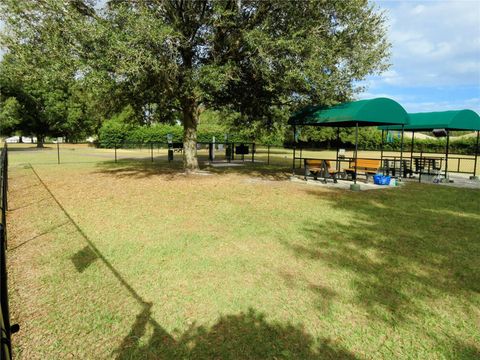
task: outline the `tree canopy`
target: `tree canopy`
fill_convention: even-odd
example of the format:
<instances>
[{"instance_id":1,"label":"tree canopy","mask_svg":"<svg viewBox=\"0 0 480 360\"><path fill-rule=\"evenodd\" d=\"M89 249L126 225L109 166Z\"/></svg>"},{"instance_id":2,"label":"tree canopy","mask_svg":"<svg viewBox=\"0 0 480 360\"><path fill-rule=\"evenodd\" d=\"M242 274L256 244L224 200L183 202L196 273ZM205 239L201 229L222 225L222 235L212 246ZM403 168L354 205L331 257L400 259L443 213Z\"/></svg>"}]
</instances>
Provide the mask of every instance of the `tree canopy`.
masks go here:
<instances>
[{"instance_id":1,"label":"tree canopy","mask_svg":"<svg viewBox=\"0 0 480 360\"><path fill-rule=\"evenodd\" d=\"M74 124L89 124L92 129L102 120L97 117L109 117L128 106L133 108L139 123L170 122L179 118L184 128L184 162L186 169L193 170L198 167L196 156L196 135L200 112L204 109L217 110L225 114L232 124L240 129L278 130L286 122L287 114L305 104L329 105L351 99L359 89L356 84L370 74L379 73L388 67L389 46L386 35L384 14L366 0L337 1L329 0L291 1L287 0L167 0L107 1L102 9L95 2L86 0L27 2L1 0L7 30L1 39L8 52L1 65L9 58L16 63L19 83L29 83L26 73L35 75L41 96L30 88L22 87L46 115L41 119L49 128L63 132L69 129L76 131Z\"/></svg>"}]
</instances>

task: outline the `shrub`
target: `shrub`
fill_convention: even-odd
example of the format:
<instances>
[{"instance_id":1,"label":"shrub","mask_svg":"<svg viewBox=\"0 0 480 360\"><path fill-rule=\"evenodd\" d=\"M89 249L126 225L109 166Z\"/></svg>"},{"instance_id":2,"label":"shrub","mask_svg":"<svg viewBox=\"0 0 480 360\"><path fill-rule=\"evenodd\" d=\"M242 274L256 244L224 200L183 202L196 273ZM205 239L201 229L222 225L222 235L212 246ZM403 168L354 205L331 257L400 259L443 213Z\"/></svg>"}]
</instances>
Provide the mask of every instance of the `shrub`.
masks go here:
<instances>
[{"instance_id":1,"label":"shrub","mask_svg":"<svg viewBox=\"0 0 480 360\"><path fill-rule=\"evenodd\" d=\"M101 147L111 148L116 147L131 147L143 144L156 143L167 143L167 135L171 133L173 142L181 142L183 139L183 127L176 125L158 124L150 126L141 126L133 127L123 123L113 120L108 120L102 126L99 131L99 143ZM217 131L210 129L203 129L199 128L197 135L197 142L211 142L214 136L217 143L225 142L225 133L221 131ZM228 140L238 142L243 141L247 142L248 140L237 135L233 136L229 136Z\"/></svg>"},{"instance_id":2,"label":"shrub","mask_svg":"<svg viewBox=\"0 0 480 360\"><path fill-rule=\"evenodd\" d=\"M417 137L414 142L414 152L427 152L444 153L446 148L446 138L419 139ZM471 155L475 154L476 137L465 137L455 140L451 140L449 144L449 152L457 154ZM375 132L359 131L358 145L360 150L380 150L382 145L380 134ZM330 138L318 140L299 140L296 145L306 148L320 148L327 149L336 147L336 140ZM400 151L401 147L401 140L398 136L394 136L389 143L384 139L383 147L385 151ZM344 132L343 137L341 134L339 148L354 149L354 136L348 132ZM411 151L411 138L405 138L403 147L404 151ZM289 140L284 142L284 146L289 147L293 146L292 137Z\"/></svg>"}]
</instances>

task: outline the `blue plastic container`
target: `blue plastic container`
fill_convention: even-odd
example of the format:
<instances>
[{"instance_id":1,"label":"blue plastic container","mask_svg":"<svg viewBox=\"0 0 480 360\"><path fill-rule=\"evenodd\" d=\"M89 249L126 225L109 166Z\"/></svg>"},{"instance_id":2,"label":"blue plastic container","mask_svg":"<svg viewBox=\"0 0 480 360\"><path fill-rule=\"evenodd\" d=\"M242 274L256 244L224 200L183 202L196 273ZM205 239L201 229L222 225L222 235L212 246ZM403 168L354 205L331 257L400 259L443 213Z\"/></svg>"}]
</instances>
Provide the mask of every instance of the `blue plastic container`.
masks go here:
<instances>
[{"instance_id":1,"label":"blue plastic container","mask_svg":"<svg viewBox=\"0 0 480 360\"><path fill-rule=\"evenodd\" d=\"M379 174L373 176L374 182L374 184L379 185L389 185L390 183L391 178L390 176L386 176Z\"/></svg>"}]
</instances>

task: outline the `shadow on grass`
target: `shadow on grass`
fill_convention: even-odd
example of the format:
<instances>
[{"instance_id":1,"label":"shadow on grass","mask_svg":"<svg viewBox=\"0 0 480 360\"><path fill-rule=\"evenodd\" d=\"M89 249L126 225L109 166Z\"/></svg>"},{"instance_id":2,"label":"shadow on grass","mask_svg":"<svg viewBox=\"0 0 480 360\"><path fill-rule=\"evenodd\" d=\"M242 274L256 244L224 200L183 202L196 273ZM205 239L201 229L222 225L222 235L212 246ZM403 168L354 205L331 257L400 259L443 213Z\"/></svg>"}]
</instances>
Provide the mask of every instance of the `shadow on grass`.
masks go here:
<instances>
[{"instance_id":1,"label":"shadow on grass","mask_svg":"<svg viewBox=\"0 0 480 360\"><path fill-rule=\"evenodd\" d=\"M285 285L292 289L306 285L308 289L316 295L316 306L321 314L326 314L330 312L330 307L338 293L328 287L313 283L304 277L298 274L294 274L287 272L281 271L279 275L284 279Z\"/></svg>"},{"instance_id":2,"label":"shadow on grass","mask_svg":"<svg viewBox=\"0 0 480 360\"><path fill-rule=\"evenodd\" d=\"M182 162L178 161L173 161L169 163L165 161L154 161L135 159L123 159L116 162L112 161L108 161L97 163L97 169L96 173L107 174L119 178L147 178L155 176L162 176L168 180L173 180L179 176L185 176ZM276 181L289 179L288 169L284 167L261 164L254 164L246 162L240 166L230 166L215 167L201 162L201 171L207 171L212 174L221 175L235 174L244 175L257 178L267 179Z\"/></svg>"},{"instance_id":3,"label":"shadow on grass","mask_svg":"<svg viewBox=\"0 0 480 360\"><path fill-rule=\"evenodd\" d=\"M423 300L453 295L465 302L473 301L470 294L480 292L478 268L478 255L480 248L478 237L478 205L479 191L430 186L422 184L411 184L402 189L358 193L305 191L328 201L329 206L342 210L349 221L307 221L300 230L306 240L303 244L284 242L298 256L309 261L323 261L333 268L349 271L352 275L356 305L364 306L369 315L379 320L395 323L409 320L409 317L425 310L418 305ZM184 333L175 337L158 324L151 314L152 303L146 302L101 253L38 176L52 197L88 244L82 251L80 270L96 258L106 266L142 309L114 355L117 359L170 358L249 358L356 359L355 355L326 338L313 339L301 326L267 321L264 315L253 310L243 313L222 316L211 328L194 324ZM474 346L458 342L458 354L464 358L479 353ZM335 292L313 285L310 290L334 302Z\"/></svg>"},{"instance_id":4,"label":"shadow on grass","mask_svg":"<svg viewBox=\"0 0 480 360\"><path fill-rule=\"evenodd\" d=\"M29 243L34 240L38 239L43 236L55 231L55 230L68 224L68 222L63 222L61 223L53 226L49 228L43 232L32 237L26 240L19 244L14 247L9 248L9 251L13 251L18 249L28 243Z\"/></svg>"},{"instance_id":5,"label":"shadow on grass","mask_svg":"<svg viewBox=\"0 0 480 360\"><path fill-rule=\"evenodd\" d=\"M71 257L71 259L77 271L81 273L86 269L98 258L96 253L88 246L85 246L85 247L76 253Z\"/></svg>"},{"instance_id":6,"label":"shadow on grass","mask_svg":"<svg viewBox=\"0 0 480 360\"><path fill-rule=\"evenodd\" d=\"M264 315L251 309L247 312L234 315L222 316L212 327L208 328L194 324L176 340L152 319L149 305L138 315L134 324L119 348L115 353L117 360L135 359L279 359L358 359L355 355L324 338L316 343L313 338L300 327L288 324L270 323L266 320ZM147 332L149 325L154 329L146 342L139 341Z\"/></svg>"},{"instance_id":7,"label":"shadow on grass","mask_svg":"<svg viewBox=\"0 0 480 360\"><path fill-rule=\"evenodd\" d=\"M8 151L11 152L21 152L25 151L29 152L33 151L38 152L52 150L57 147L53 146L48 146L40 147L40 148L35 145L26 147L27 146L24 147L8 145Z\"/></svg>"},{"instance_id":8,"label":"shadow on grass","mask_svg":"<svg viewBox=\"0 0 480 360\"><path fill-rule=\"evenodd\" d=\"M26 208L35 205L37 205L45 201L46 199L47 198L43 198L41 199L27 203L23 205L18 206L15 208L9 208L8 211L11 212ZM29 188L34 186L31 186L23 188L17 189L15 190L17 191L21 191ZM34 185L37 186L39 185Z\"/></svg>"},{"instance_id":9,"label":"shadow on grass","mask_svg":"<svg viewBox=\"0 0 480 360\"><path fill-rule=\"evenodd\" d=\"M312 196L320 196L334 207L343 210L346 218L328 222L321 219L305 222L301 232L306 240L301 243L284 242L298 257L311 261L320 261L343 271L347 270L352 278L356 304L364 307L369 315L377 320L393 323L408 321L409 317L428 312L422 302L451 295L473 306L474 295L480 292L479 254L480 249L478 217L480 213L478 202L480 191L474 190L448 188L421 184L411 184L404 188L393 191L383 191L352 193L329 192L320 194L309 190ZM446 208L449 214L443 213Z\"/></svg>"},{"instance_id":10,"label":"shadow on grass","mask_svg":"<svg viewBox=\"0 0 480 360\"><path fill-rule=\"evenodd\" d=\"M454 358L459 360L463 360L480 359L480 349L476 346L474 344L470 344L460 341L456 341L453 346L452 353L454 354Z\"/></svg>"},{"instance_id":11,"label":"shadow on grass","mask_svg":"<svg viewBox=\"0 0 480 360\"><path fill-rule=\"evenodd\" d=\"M175 338L164 329L151 315L152 303L144 300L100 251L75 221L43 181L33 167L31 167L34 174L86 243L85 247L71 257L77 271L82 272L94 261L101 261L140 306L141 310L129 332L113 355L117 359L175 359L179 358L204 359L346 359L357 359L357 357L337 344L332 342L327 338L315 339L300 326L280 323L268 322L263 314L251 309L246 313L222 316L212 327L199 326L194 323L179 337ZM149 337L146 342L140 340L146 335L148 330Z\"/></svg>"},{"instance_id":12,"label":"shadow on grass","mask_svg":"<svg viewBox=\"0 0 480 360\"><path fill-rule=\"evenodd\" d=\"M138 179L143 178L148 178L156 176L161 176L168 180L173 180L178 176L184 175L182 163L180 162L174 162L170 163L161 161L162 162L153 162L145 160L122 159L116 162L112 161L107 161L96 164L96 173L109 175L118 178L134 178Z\"/></svg>"}]
</instances>

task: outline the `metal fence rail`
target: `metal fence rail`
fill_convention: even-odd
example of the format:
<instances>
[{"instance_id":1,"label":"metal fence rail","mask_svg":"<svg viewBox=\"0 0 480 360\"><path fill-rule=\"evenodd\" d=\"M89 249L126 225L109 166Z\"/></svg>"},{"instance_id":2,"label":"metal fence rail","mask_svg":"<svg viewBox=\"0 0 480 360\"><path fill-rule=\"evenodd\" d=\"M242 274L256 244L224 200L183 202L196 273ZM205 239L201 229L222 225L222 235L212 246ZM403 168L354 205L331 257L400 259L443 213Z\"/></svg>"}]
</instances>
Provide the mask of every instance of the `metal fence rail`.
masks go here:
<instances>
[{"instance_id":1,"label":"metal fence rail","mask_svg":"<svg viewBox=\"0 0 480 360\"><path fill-rule=\"evenodd\" d=\"M7 231L6 214L8 207L7 197L8 187L8 153L7 144L5 144L1 152L0 175L0 199L1 213L0 236L0 307L1 347L0 351L1 355L0 359L11 359L12 355L11 342L11 334L19 330L19 326L15 325L11 326L10 322L8 298L7 277L6 257L7 239Z\"/></svg>"},{"instance_id":2,"label":"metal fence rail","mask_svg":"<svg viewBox=\"0 0 480 360\"><path fill-rule=\"evenodd\" d=\"M135 142L124 142L116 144L112 144L108 147L97 147L98 144L88 143L51 143L44 143L44 149L37 149L36 144L28 143L13 143L8 145L10 154L14 153L17 160L24 158L26 163L43 164L61 164L91 162L112 162L141 160L150 162L179 163L183 161L183 142L149 142L145 143ZM316 159L335 159L337 154L335 149L296 147L295 156L292 148L249 142L197 142L197 153L199 162L209 164L216 162L245 162L260 165L270 165L279 167L290 168L295 157L295 167L301 167L305 158ZM475 154L459 154L449 153L448 172L470 174L474 176L480 173L480 164L476 160ZM367 148L359 148L359 158L373 159L400 158L400 151L382 150ZM409 164L413 164L415 157L438 157L445 158L445 154L426 151L418 151L406 146L402 158ZM343 149L343 158L353 158L353 149ZM441 163L444 168L447 164L445 160Z\"/></svg>"}]
</instances>

